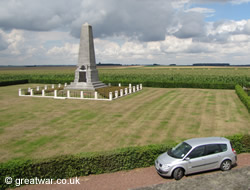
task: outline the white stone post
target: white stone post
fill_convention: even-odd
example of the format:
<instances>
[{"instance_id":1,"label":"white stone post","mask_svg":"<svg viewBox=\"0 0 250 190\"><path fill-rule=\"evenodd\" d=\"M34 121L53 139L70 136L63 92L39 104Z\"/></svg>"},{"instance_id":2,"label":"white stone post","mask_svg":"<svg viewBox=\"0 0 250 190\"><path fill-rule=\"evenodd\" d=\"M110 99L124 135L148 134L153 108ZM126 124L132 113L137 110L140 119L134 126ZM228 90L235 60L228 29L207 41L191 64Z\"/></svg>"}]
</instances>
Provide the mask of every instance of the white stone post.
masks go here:
<instances>
[{"instance_id":1,"label":"white stone post","mask_svg":"<svg viewBox=\"0 0 250 190\"><path fill-rule=\"evenodd\" d=\"M39 91L40 89L39 85L38 87L37 85L36 91Z\"/></svg>"},{"instance_id":2,"label":"white stone post","mask_svg":"<svg viewBox=\"0 0 250 190\"><path fill-rule=\"evenodd\" d=\"M80 98L83 99L84 98L84 94L82 90L80 93Z\"/></svg>"},{"instance_id":3,"label":"white stone post","mask_svg":"<svg viewBox=\"0 0 250 190\"><path fill-rule=\"evenodd\" d=\"M136 91L139 91L139 85L136 85Z\"/></svg>"},{"instance_id":4,"label":"white stone post","mask_svg":"<svg viewBox=\"0 0 250 190\"><path fill-rule=\"evenodd\" d=\"M33 96L33 89L30 89L30 96Z\"/></svg>"},{"instance_id":5,"label":"white stone post","mask_svg":"<svg viewBox=\"0 0 250 190\"><path fill-rule=\"evenodd\" d=\"M123 89L120 89L120 95L122 98L123 94Z\"/></svg>"},{"instance_id":6,"label":"white stone post","mask_svg":"<svg viewBox=\"0 0 250 190\"><path fill-rule=\"evenodd\" d=\"M98 99L98 93L95 91L94 95L95 99Z\"/></svg>"},{"instance_id":7,"label":"white stone post","mask_svg":"<svg viewBox=\"0 0 250 190\"><path fill-rule=\"evenodd\" d=\"M28 89L28 92L32 91L31 90L30 86Z\"/></svg>"},{"instance_id":8,"label":"white stone post","mask_svg":"<svg viewBox=\"0 0 250 190\"><path fill-rule=\"evenodd\" d=\"M132 84L129 84L129 88L132 88Z\"/></svg>"},{"instance_id":9,"label":"white stone post","mask_svg":"<svg viewBox=\"0 0 250 190\"><path fill-rule=\"evenodd\" d=\"M118 86L121 87L121 83L119 83Z\"/></svg>"},{"instance_id":10,"label":"white stone post","mask_svg":"<svg viewBox=\"0 0 250 190\"><path fill-rule=\"evenodd\" d=\"M135 86L133 86L133 94L135 91Z\"/></svg>"},{"instance_id":11,"label":"white stone post","mask_svg":"<svg viewBox=\"0 0 250 190\"><path fill-rule=\"evenodd\" d=\"M115 91L115 98L118 98L118 91Z\"/></svg>"},{"instance_id":12,"label":"white stone post","mask_svg":"<svg viewBox=\"0 0 250 190\"><path fill-rule=\"evenodd\" d=\"M45 90L43 88L42 92L42 96L45 96Z\"/></svg>"},{"instance_id":13,"label":"white stone post","mask_svg":"<svg viewBox=\"0 0 250 190\"><path fill-rule=\"evenodd\" d=\"M67 90L67 98L70 98L70 90Z\"/></svg>"},{"instance_id":14,"label":"white stone post","mask_svg":"<svg viewBox=\"0 0 250 190\"><path fill-rule=\"evenodd\" d=\"M54 84L52 84L52 89L54 89Z\"/></svg>"},{"instance_id":15,"label":"white stone post","mask_svg":"<svg viewBox=\"0 0 250 190\"><path fill-rule=\"evenodd\" d=\"M60 82L58 85L58 88L62 87L61 86Z\"/></svg>"},{"instance_id":16,"label":"white stone post","mask_svg":"<svg viewBox=\"0 0 250 190\"><path fill-rule=\"evenodd\" d=\"M56 99L57 95L57 90L54 90L54 96Z\"/></svg>"},{"instance_id":17,"label":"white stone post","mask_svg":"<svg viewBox=\"0 0 250 190\"><path fill-rule=\"evenodd\" d=\"M113 99L113 95L112 92L109 92L109 100L112 100Z\"/></svg>"},{"instance_id":18,"label":"white stone post","mask_svg":"<svg viewBox=\"0 0 250 190\"><path fill-rule=\"evenodd\" d=\"M108 85L110 88L111 84L111 83L109 83Z\"/></svg>"},{"instance_id":19,"label":"white stone post","mask_svg":"<svg viewBox=\"0 0 250 190\"><path fill-rule=\"evenodd\" d=\"M47 86L46 84L44 88L46 91L48 87Z\"/></svg>"},{"instance_id":20,"label":"white stone post","mask_svg":"<svg viewBox=\"0 0 250 190\"><path fill-rule=\"evenodd\" d=\"M19 96L23 95L21 94L22 92L20 87L19 90Z\"/></svg>"},{"instance_id":21,"label":"white stone post","mask_svg":"<svg viewBox=\"0 0 250 190\"><path fill-rule=\"evenodd\" d=\"M140 84L140 90L142 90L142 84Z\"/></svg>"},{"instance_id":22,"label":"white stone post","mask_svg":"<svg viewBox=\"0 0 250 190\"><path fill-rule=\"evenodd\" d=\"M129 94L133 93L132 92L132 88L130 86L129 88Z\"/></svg>"},{"instance_id":23,"label":"white stone post","mask_svg":"<svg viewBox=\"0 0 250 190\"><path fill-rule=\"evenodd\" d=\"M128 92L127 89L128 88L125 88L125 94L126 96Z\"/></svg>"},{"instance_id":24,"label":"white stone post","mask_svg":"<svg viewBox=\"0 0 250 190\"><path fill-rule=\"evenodd\" d=\"M66 88L67 84L67 83L65 83L64 85Z\"/></svg>"}]
</instances>

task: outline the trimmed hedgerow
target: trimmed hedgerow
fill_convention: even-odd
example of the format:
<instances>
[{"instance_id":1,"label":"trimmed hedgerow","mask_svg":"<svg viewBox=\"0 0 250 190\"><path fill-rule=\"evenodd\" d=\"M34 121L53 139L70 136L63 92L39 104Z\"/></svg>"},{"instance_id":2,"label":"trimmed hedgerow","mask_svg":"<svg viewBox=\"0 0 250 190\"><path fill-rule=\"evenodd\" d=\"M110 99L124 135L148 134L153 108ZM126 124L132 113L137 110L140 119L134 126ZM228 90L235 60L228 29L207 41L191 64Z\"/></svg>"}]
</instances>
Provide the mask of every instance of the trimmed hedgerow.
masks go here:
<instances>
[{"instance_id":1,"label":"trimmed hedgerow","mask_svg":"<svg viewBox=\"0 0 250 190\"><path fill-rule=\"evenodd\" d=\"M11 85L24 84L29 82L28 79L23 79L25 80L12 80L4 81L0 81L0 86L7 86Z\"/></svg>"},{"instance_id":2,"label":"trimmed hedgerow","mask_svg":"<svg viewBox=\"0 0 250 190\"><path fill-rule=\"evenodd\" d=\"M145 87L149 87L168 88L193 88L212 89L234 89L235 85L234 83L224 83L220 82L212 83L214 82L207 83L195 81L195 82L188 82L166 81L140 81L127 79L127 80L118 81L108 80L103 80L104 83L112 83L112 85L117 85L118 83L122 83L122 85L126 86L130 83L137 84L141 84Z\"/></svg>"},{"instance_id":3,"label":"trimmed hedgerow","mask_svg":"<svg viewBox=\"0 0 250 190\"><path fill-rule=\"evenodd\" d=\"M112 172L123 170L127 170L136 168L147 167L153 165L155 160L159 155L175 145L177 143L168 143L170 144L158 145L151 145L140 147L130 147L107 152L89 153L85 153L74 155L66 155L40 160L25 160L19 161L15 160L0 164L0 188L3 189L10 187L15 187L14 184L8 185L4 183L5 177L12 177L13 181L19 178L24 178L31 179L36 177L42 179L46 178L55 179L59 179L72 177L77 176L85 176L91 174L96 174ZM250 152L250 135L233 135L226 138L230 139L237 153Z\"/></svg>"},{"instance_id":4,"label":"trimmed hedgerow","mask_svg":"<svg viewBox=\"0 0 250 190\"><path fill-rule=\"evenodd\" d=\"M95 153L84 153L76 155L67 155L41 160L12 161L5 163L0 164L0 171L1 175L0 180L0 188L3 189L9 187L14 187L14 185L8 187L4 182L5 177L10 177L14 180L17 178L27 178L29 179L37 177L38 178L52 178L50 179L67 178L77 176L83 176L91 174L96 174L126 170L142 167L146 167L152 165L157 156L162 153L166 151L176 144L170 144L166 145L152 145L140 147L130 147L112 151Z\"/></svg>"},{"instance_id":5,"label":"trimmed hedgerow","mask_svg":"<svg viewBox=\"0 0 250 190\"><path fill-rule=\"evenodd\" d=\"M236 93L244 105L247 107L248 111L249 113L250 111L250 97L248 95L243 89L240 85L236 85L235 88Z\"/></svg>"},{"instance_id":6,"label":"trimmed hedgerow","mask_svg":"<svg viewBox=\"0 0 250 190\"><path fill-rule=\"evenodd\" d=\"M244 135L237 135L225 137L228 138L230 140L232 144L234 149L235 149L238 154L241 153L243 153L250 152L250 135L246 135L248 134Z\"/></svg>"}]
</instances>

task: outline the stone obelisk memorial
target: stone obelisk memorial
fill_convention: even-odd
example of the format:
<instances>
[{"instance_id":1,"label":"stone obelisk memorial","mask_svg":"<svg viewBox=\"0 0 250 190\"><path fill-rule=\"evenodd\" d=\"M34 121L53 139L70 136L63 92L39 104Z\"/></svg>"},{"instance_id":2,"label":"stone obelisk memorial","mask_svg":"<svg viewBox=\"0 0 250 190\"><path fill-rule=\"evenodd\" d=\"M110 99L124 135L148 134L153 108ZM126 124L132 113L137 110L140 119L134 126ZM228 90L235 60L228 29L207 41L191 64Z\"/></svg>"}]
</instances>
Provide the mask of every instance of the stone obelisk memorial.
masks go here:
<instances>
[{"instance_id":1,"label":"stone obelisk memorial","mask_svg":"<svg viewBox=\"0 0 250 190\"><path fill-rule=\"evenodd\" d=\"M74 82L70 82L72 83L65 88L68 89L89 90L94 90L98 88L106 87L106 85L100 81L99 80L98 71L96 68L96 64L94 46L92 28L92 26L87 23L85 23L84 25L83 23L81 30L80 43L78 61L77 68L75 71L75 77Z\"/></svg>"}]
</instances>

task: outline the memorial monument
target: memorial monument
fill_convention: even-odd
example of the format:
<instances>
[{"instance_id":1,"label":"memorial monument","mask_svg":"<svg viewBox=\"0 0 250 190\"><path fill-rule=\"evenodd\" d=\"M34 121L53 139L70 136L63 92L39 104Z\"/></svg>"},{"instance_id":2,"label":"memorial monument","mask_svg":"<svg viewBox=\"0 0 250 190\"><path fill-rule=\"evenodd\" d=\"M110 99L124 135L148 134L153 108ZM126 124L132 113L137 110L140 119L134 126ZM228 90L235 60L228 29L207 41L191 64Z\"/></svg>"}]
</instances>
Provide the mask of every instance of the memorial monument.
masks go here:
<instances>
[{"instance_id":1,"label":"memorial monument","mask_svg":"<svg viewBox=\"0 0 250 190\"><path fill-rule=\"evenodd\" d=\"M70 82L72 83L65 88L67 89L88 90L94 90L98 88L106 87L106 85L99 80L98 71L96 68L96 64L94 46L92 28L92 26L87 23L85 23L84 25L83 23L81 30L80 43L78 61L77 68L75 71L75 77L74 82Z\"/></svg>"}]
</instances>

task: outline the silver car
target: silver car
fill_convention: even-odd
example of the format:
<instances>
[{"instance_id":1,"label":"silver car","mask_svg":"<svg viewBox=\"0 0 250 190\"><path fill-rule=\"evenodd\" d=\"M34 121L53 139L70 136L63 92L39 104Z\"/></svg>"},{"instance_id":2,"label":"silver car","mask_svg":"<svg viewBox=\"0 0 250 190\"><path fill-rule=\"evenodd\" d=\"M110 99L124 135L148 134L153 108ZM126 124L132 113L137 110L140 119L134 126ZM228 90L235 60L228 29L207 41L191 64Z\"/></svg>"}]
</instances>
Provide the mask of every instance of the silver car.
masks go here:
<instances>
[{"instance_id":1,"label":"silver car","mask_svg":"<svg viewBox=\"0 0 250 190\"><path fill-rule=\"evenodd\" d=\"M237 158L236 151L232 147L231 143L228 139L221 137L209 137L205 138L195 138L187 140L177 145L177 146L162 154L155 160L155 167L158 173L162 176L170 177L174 177L176 180L180 180L184 175L210 170L217 169L219 168L224 171L230 170L232 166L236 164Z\"/></svg>"}]
</instances>

